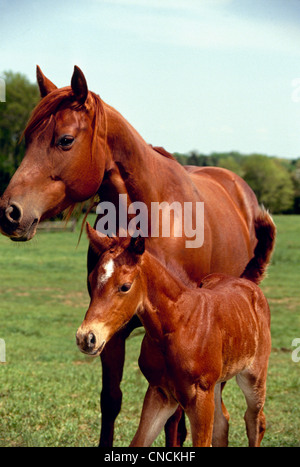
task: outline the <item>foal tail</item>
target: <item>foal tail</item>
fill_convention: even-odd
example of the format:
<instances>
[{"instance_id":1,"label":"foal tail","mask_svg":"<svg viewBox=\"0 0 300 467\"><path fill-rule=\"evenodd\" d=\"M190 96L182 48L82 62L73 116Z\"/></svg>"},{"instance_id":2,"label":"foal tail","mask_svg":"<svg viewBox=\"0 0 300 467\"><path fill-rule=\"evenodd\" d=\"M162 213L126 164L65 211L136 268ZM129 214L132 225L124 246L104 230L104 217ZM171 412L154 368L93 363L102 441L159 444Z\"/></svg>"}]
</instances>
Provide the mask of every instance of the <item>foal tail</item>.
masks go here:
<instances>
[{"instance_id":1,"label":"foal tail","mask_svg":"<svg viewBox=\"0 0 300 467\"><path fill-rule=\"evenodd\" d=\"M242 277L248 279L257 284L259 284L263 279L266 273L275 245L276 227L271 216L263 206L254 222L256 238L257 238L257 244L254 251L254 257L250 260L241 276Z\"/></svg>"}]
</instances>

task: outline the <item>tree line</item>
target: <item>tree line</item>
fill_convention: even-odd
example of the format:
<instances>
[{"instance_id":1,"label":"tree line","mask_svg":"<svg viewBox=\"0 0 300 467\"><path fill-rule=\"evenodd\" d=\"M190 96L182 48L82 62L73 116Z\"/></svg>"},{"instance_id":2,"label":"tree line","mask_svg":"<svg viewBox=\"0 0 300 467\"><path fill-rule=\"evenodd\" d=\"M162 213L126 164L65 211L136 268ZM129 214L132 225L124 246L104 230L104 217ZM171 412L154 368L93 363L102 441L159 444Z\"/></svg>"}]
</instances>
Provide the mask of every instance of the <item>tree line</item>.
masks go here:
<instances>
[{"instance_id":1,"label":"tree line","mask_svg":"<svg viewBox=\"0 0 300 467\"><path fill-rule=\"evenodd\" d=\"M255 154L245 155L235 151L223 153L212 153L208 155L193 151L188 154L174 153L175 158L183 165L211 166L222 167L230 170L241 176L253 189L259 201L273 213L300 213L300 156L298 159L271 157L261 154ZM5 80L6 88L6 102L0 102L0 195L4 192L13 174L18 167L25 153L25 144L21 137L31 112L40 99L37 85L32 83L22 74L9 71L4 73L0 76Z\"/></svg>"}]
</instances>

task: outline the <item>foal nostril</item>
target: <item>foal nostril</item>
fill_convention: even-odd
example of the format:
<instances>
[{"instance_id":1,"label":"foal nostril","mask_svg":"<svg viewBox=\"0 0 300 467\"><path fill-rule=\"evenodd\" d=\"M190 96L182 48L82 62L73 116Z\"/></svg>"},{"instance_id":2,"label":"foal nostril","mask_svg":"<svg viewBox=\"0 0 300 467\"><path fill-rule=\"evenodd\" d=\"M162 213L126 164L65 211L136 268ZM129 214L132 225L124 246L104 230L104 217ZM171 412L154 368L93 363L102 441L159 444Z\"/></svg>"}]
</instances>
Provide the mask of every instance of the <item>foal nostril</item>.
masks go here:
<instances>
[{"instance_id":1,"label":"foal nostril","mask_svg":"<svg viewBox=\"0 0 300 467\"><path fill-rule=\"evenodd\" d=\"M92 349L92 347L93 349L96 343L96 339L95 335L91 332L90 332L87 337L87 343L88 347Z\"/></svg>"},{"instance_id":2,"label":"foal nostril","mask_svg":"<svg viewBox=\"0 0 300 467\"><path fill-rule=\"evenodd\" d=\"M76 337L76 341L77 345L81 351L85 353L92 354L95 350L97 344L97 340L95 335L92 331L88 332L86 332L80 328L77 330Z\"/></svg>"},{"instance_id":3,"label":"foal nostril","mask_svg":"<svg viewBox=\"0 0 300 467\"><path fill-rule=\"evenodd\" d=\"M5 212L6 217L9 222L13 223L20 222L20 221L22 218L22 209L20 205L14 202L12 202L7 208Z\"/></svg>"}]
</instances>

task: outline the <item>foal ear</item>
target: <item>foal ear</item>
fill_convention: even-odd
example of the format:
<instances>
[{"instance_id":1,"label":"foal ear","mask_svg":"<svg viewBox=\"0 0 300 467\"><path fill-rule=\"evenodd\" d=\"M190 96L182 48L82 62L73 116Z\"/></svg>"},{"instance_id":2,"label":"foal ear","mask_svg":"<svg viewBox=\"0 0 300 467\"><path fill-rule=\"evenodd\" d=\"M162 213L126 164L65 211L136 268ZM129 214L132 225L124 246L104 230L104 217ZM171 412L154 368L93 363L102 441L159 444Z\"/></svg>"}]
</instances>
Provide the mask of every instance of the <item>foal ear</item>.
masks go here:
<instances>
[{"instance_id":1,"label":"foal ear","mask_svg":"<svg viewBox=\"0 0 300 467\"><path fill-rule=\"evenodd\" d=\"M138 237L131 237L130 244L129 248L131 252L135 253L137 255L141 255L144 253L145 249L145 238L141 236L136 236Z\"/></svg>"},{"instance_id":2,"label":"foal ear","mask_svg":"<svg viewBox=\"0 0 300 467\"><path fill-rule=\"evenodd\" d=\"M100 233L91 227L91 226L87 221L86 225L86 229L89 241L91 246L95 253L100 255L111 248L115 245L117 241L117 237L109 237Z\"/></svg>"},{"instance_id":3,"label":"foal ear","mask_svg":"<svg viewBox=\"0 0 300 467\"><path fill-rule=\"evenodd\" d=\"M71 86L74 93L77 101L81 104L84 104L87 98L88 93L88 89L86 80L84 75L80 68L75 65L73 75L71 81Z\"/></svg>"},{"instance_id":4,"label":"foal ear","mask_svg":"<svg viewBox=\"0 0 300 467\"><path fill-rule=\"evenodd\" d=\"M37 64L36 72L37 80L40 91L40 94L42 98L49 94L51 92L58 88L57 87L57 86L52 83L42 72L39 66Z\"/></svg>"}]
</instances>

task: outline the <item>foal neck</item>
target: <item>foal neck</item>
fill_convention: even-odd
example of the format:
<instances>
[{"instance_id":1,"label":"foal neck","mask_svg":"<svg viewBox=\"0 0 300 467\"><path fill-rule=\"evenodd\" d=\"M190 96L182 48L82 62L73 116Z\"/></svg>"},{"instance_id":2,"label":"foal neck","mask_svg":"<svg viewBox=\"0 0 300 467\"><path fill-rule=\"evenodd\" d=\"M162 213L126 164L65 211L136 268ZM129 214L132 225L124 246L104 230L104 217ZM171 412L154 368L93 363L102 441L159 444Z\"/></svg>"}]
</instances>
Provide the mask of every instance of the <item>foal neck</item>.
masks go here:
<instances>
[{"instance_id":1,"label":"foal neck","mask_svg":"<svg viewBox=\"0 0 300 467\"><path fill-rule=\"evenodd\" d=\"M144 254L141 268L146 290L144 304L142 311L140 314L144 326L151 336L155 334L158 339L171 332L180 318L178 311L178 305L182 296L188 288L157 259L147 251Z\"/></svg>"}]
</instances>

